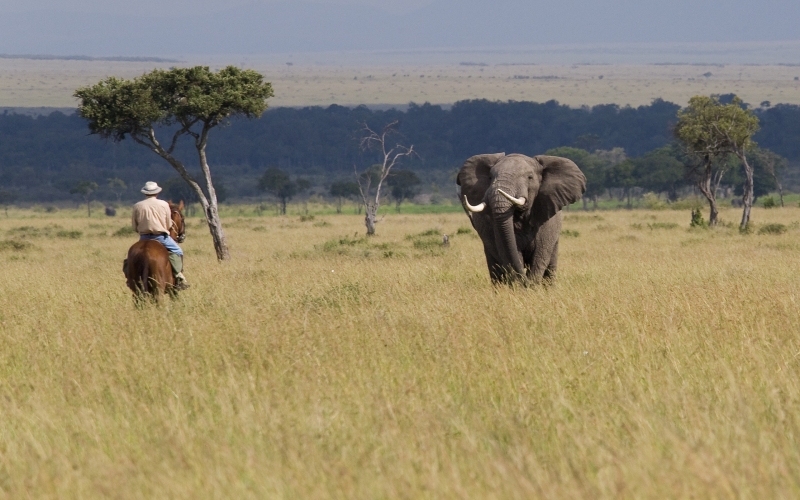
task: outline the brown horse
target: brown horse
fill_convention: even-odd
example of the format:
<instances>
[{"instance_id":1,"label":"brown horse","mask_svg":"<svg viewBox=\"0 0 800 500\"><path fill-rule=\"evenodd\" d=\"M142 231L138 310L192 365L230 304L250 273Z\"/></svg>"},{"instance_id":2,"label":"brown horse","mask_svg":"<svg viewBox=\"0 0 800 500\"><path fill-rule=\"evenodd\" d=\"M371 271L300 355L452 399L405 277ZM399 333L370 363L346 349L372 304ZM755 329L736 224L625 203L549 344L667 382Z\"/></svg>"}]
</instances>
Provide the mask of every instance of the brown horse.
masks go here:
<instances>
[{"instance_id":1,"label":"brown horse","mask_svg":"<svg viewBox=\"0 0 800 500\"><path fill-rule=\"evenodd\" d=\"M167 249L159 241L149 240L140 240L130 247L123 269L127 279L127 285L132 291L136 300L149 296L157 300L161 294L168 293L174 297L177 292ZM183 201L176 205L170 201L171 219L170 236L179 243L185 241L185 223L183 213L184 205Z\"/></svg>"}]
</instances>

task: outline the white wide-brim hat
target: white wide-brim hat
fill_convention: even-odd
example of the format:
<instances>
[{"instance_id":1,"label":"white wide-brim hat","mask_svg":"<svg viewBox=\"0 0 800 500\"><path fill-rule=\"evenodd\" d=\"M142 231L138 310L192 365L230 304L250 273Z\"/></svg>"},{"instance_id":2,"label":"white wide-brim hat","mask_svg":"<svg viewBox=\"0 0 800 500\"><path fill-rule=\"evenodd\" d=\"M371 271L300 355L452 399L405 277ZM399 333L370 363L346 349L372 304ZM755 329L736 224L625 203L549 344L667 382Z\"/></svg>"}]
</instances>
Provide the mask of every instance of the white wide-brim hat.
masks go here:
<instances>
[{"instance_id":1,"label":"white wide-brim hat","mask_svg":"<svg viewBox=\"0 0 800 500\"><path fill-rule=\"evenodd\" d=\"M160 193L162 189L156 182L148 181L141 190L142 193L148 195L152 195Z\"/></svg>"}]
</instances>

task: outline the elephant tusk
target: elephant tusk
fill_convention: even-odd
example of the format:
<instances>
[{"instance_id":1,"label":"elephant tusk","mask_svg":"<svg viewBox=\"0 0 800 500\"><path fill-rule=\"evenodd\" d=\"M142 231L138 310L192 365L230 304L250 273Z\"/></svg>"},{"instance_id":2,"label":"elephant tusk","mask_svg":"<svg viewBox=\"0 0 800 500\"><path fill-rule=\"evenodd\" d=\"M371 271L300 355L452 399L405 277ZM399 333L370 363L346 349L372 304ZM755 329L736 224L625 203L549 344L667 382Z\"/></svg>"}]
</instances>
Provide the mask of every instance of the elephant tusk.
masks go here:
<instances>
[{"instance_id":1,"label":"elephant tusk","mask_svg":"<svg viewBox=\"0 0 800 500\"><path fill-rule=\"evenodd\" d=\"M476 206L473 206L469 203L466 195L464 195L464 200L466 208L471 212L476 213L482 212L485 208L487 203L483 202Z\"/></svg>"},{"instance_id":2,"label":"elephant tusk","mask_svg":"<svg viewBox=\"0 0 800 500\"><path fill-rule=\"evenodd\" d=\"M518 206L518 207L522 207L524 206L526 202L526 198L522 197L518 198L516 198L503 191L502 189L498 189L498 192L501 194L514 204Z\"/></svg>"}]
</instances>

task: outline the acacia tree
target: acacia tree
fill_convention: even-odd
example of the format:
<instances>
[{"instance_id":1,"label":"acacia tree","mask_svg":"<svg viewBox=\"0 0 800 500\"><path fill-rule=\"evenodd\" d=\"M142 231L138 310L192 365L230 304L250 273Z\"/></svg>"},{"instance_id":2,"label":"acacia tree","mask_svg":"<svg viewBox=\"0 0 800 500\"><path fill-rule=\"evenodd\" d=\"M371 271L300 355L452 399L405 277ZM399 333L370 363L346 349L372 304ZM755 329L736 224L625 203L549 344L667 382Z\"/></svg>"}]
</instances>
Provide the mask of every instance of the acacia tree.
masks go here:
<instances>
[{"instance_id":1,"label":"acacia tree","mask_svg":"<svg viewBox=\"0 0 800 500\"><path fill-rule=\"evenodd\" d=\"M376 151L382 155L382 163L376 164L361 174L354 168L363 204L365 208L365 222L368 237L374 235L377 221L377 213L380 207L380 198L382 186L391 172L392 168L396 166L403 157L411 156L416 154L412 145L408 147L398 144L392 147L387 145L387 140L389 136L395 133L399 121L395 120L384 127L380 133L374 131L365 123L362 130L363 136L360 143L362 150L367 151L371 150ZM374 198L372 197L371 190L372 185L375 185Z\"/></svg>"},{"instance_id":2,"label":"acacia tree","mask_svg":"<svg viewBox=\"0 0 800 500\"><path fill-rule=\"evenodd\" d=\"M784 207L784 201L781 177L787 166L787 162L785 158L768 149L757 149L755 152L755 160L760 163L763 168L773 180L775 187L778 191L780 203L780 207Z\"/></svg>"},{"instance_id":3,"label":"acacia tree","mask_svg":"<svg viewBox=\"0 0 800 500\"><path fill-rule=\"evenodd\" d=\"M675 131L676 135L686 148L688 154L696 160L694 169L699 189L709 201L711 211L708 223L713 226L717 223L718 210L716 202L716 192L726 169L726 157L731 154L737 156L742 163L745 175L743 194L743 214L739 229L746 229L749 221L753 198L753 167L748 163L746 154L754 145L752 137L759 128L759 121L753 112L743 108L741 99L735 96L729 104L721 104L717 97L695 96L690 99L689 107L678 112L678 121Z\"/></svg>"},{"instance_id":4,"label":"acacia tree","mask_svg":"<svg viewBox=\"0 0 800 500\"><path fill-rule=\"evenodd\" d=\"M341 214L344 199L349 199L360 195L359 186L356 182L339 181L331 184L329 194L336 199L336 208L337 214Z\"/></svg>"},{"instance_id":5,"label":"acacia tree","mask_svg":"<svg viewBox=\"0 0 800 500\"><path fill-rule=\"evenodd\" d=\"M127 186L125 182L118 178L107 178L107 186L110 191L116 195L118 204L121 204L121 197L123 193L127 190Z\"/></svg>"},{"instance_id":6,"label":"acacia tree","mask_svg":"<svg viewBox=\"0 0 800 500\"><path fill-rule=\"evenodd\" d=\"M259 189L271 193L279 199L280 203L280 210L282 215L286 215L286 210L287 202L296 195L309 189L311 185L307 179L301 178L292 181L289 175L279 168L273 167L269 167L265 172L259 181Z\"/></svg>"},{"instance_id":7,"label":"acacia tree","mask_svg":"<svg viewBox=\"0 0 800 500\"><path fill-rule=\"evenodd\" d=\"M230 256L218 211L217 193L213 184L206 152L209 133L215 126L227 124L232 116L259 117L267 107L266 99L273 96L272 86L258 72L229 66L214 73L207 67L197 66L190 68L159 69L130 80L110 77L92 86L78 88L74 95L80 99L79 115L88 120L90 132L118 142L128 137L149 149L168 162L195 192L202 207L213 241L218 260L228 260ZM202 187L189 172L182 161L174 156L176 146L183 135L193 139L203 183ZM163 143L157 138L157 134L172 134L168 141Z\"/></svg>"},{"instance_id":8,"label":"acacia tree","mask_svg":"<svg viewBox=\"0 0 800 500\"><path fill-rule=\"evenodd\" d=\"M81 181L69 190L71 194L77 194L81 196L87 205L87 213L88 217L91 217L90 202L91 196L99 187L97 183L90 181Z\"/></svg>"},{"instance_id":9,"label":"acacia tree","mask_svg":"<svg viewBox=\"0 0 800 500\"><path fill-rule=\"evenodd\" d=\"M391 194L395 201L396 209L397 213L400 213L400 206L405 199L410 199L418 193L421 181L413 171L407 170L396 170L392 175L387 178L387 182L391 190Z\"/></svg>"}]
</instances>

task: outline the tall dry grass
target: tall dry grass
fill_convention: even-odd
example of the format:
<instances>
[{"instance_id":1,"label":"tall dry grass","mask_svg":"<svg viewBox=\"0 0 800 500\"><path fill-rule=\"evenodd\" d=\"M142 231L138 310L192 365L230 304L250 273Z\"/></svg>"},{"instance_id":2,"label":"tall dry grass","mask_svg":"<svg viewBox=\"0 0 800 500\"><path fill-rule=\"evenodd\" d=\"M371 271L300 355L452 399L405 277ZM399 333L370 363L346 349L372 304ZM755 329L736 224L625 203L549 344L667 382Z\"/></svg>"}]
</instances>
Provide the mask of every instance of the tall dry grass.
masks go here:
<instances>
[{"instance_id":1,"label":"tall dry grass","mask_svg":"<svg viewBox=\"0 0 800 500\"><path fill-rule=\"evenodd\" d=\"M368 242L359 216L229 218L225 221L233 259L217 265L208 233L198 218L189 220L185 272L193 286L177 300L136 310L123 281L120 262L133 239L111 236L126 221L45 216L18 211L0 222L0 498L532 498L797 497L800 493L800 313L800 209L754 210L754 221L786 224L787 233L740 235L736 229L688 230L689 212L569 212L561 242L559 284L549 289L514 290L490 286L480 243L463 215L389 215ZM439 246L440 230L452 236L450 249ZM739 213L722 211L722 218L736 222Z\"/></svg>"}]
</instances>

